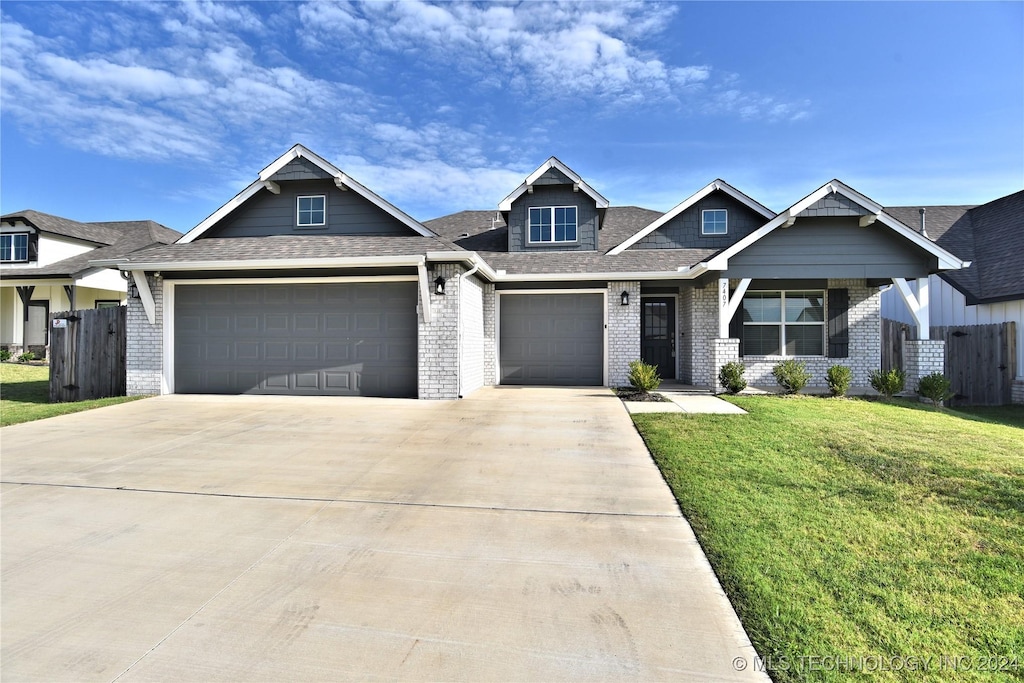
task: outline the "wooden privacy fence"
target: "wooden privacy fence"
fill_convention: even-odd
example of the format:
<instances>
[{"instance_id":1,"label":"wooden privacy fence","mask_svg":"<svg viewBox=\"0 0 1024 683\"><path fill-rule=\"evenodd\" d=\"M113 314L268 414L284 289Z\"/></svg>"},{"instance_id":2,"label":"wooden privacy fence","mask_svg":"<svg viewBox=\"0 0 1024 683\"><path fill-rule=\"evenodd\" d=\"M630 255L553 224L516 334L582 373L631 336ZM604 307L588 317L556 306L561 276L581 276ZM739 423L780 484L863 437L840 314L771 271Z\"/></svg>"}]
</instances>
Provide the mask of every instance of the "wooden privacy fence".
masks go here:
<instances>
[{"instance_id":1,"label":"wooden privacy fence","mask_svg":"<svg viewBox=\"0 0 1024 683\"><path fill-rule=\"evenodd\" d=\"M1016 373L1016 325L1013 321L997 324L930 327L930 338L945 341L944 374L950 379L955 396L951 401L952 405L973 406L1003 405L1011 403L1011 390ZM882 319L882 369L887 370L893 367L903 368L902 343L904 339L916 339L916 327L895 321Z\"/></svg>"},{"instance_id":2,"label":"wooden privacy fence","mask_svg":"<svg viewBox=\"0 0 1024 683\"><path fill-rule=\"evenodd\" d=\"M63 312L51 314L50 331L50 372L49 397L51 402L68 402L113 396L124 396L126 391L126 306Z\"/></svg>"}]
</instances>

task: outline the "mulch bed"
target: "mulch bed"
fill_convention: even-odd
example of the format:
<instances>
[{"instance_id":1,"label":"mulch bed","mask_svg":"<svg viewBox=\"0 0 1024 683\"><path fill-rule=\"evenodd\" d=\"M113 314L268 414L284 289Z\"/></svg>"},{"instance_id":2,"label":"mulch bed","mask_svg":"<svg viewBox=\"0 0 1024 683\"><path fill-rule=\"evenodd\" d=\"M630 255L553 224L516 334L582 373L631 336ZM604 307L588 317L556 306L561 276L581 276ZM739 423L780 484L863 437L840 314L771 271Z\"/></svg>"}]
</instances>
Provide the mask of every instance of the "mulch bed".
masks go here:
<instances>
[{"instance_id":1,"label":"mulch bed","mask_svg":"<svg viewBox=\"0 0 1024 683\"><path fill-rule=\"evenodd\" d=\"M628 386L627 388L619 388L615 390L619 398L624 401L635 402L671 402L659 394L643 392L638 392Z\"/></svg>"}]
</instances>

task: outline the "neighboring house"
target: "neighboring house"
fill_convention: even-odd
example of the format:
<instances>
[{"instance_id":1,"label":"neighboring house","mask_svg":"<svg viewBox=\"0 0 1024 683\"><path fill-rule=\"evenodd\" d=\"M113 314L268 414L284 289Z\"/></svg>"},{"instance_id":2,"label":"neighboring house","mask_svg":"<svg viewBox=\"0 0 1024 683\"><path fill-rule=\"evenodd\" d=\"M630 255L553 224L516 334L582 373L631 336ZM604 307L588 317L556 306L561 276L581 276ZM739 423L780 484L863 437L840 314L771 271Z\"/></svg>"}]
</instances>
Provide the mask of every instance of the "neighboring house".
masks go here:
<instances>
[{"instance_id":1,"label":"neighboring house","mask_svg":"<svg viewBox=\"0 0 1024 683\"><path fill-rule=\"evenodd\" d=\"M174 244L149 248L101 263L130 272L140 297L129 300L128 393L260 393L398 396L451 399L494 384L624 385L630 361L641 357L658 365L664 378L716 388L718 368L728 361L743 360L752 384L773 385L770 368L782 358L804 359L821 387L827 367L837 363L852 367L854 385L863 388L880 361L880 286L963 267L960 259L886 213L881 206L839 181L831 180L778 215L720 179L709 184L666 213L610 205L604 196L553 156L499 203L496 211L466 211L421 224L309 150L298 144L261 171L250 185ZM912 341L906 355L912 378L942 368L942 341ZM909 297L918 317L928 313Z\"/></svg>"},{"instance_id":2,"label":"neighboring house","mask_svg":"<svg viewBox=\"0 0 1024 683\"><path fill-rule=\"evenodd\" d=\"M968 268L932 275L927 283L931 326L956 326L1016 322L1016 376L1012 390L1014 403L1024 403L1024 190L978 206L939 206L886 208L887 212L921 231L938 244L972 262ZM896 289L882 293L882 317L917 325L903 304ZM914 282L909 286L914 295L919 293Z\"/></svg>"},{"instance_id":3,"label":"neighboring house","mask_svg":"<svg viewBox=\"0 0 1024 683\"><path fill-rule=\"evenodd\" d=\"M45 357L48 343L48 317L51 312L74 309L121 305L126 299L127 283L118 271L91 265L90 260L98 258L113 258L143 247L170 243L181 237L180 233L150 221L100 222L84 223L31 210L0 215L0 346L16 354L28 350Z\"/></svg>"}]
</instances>

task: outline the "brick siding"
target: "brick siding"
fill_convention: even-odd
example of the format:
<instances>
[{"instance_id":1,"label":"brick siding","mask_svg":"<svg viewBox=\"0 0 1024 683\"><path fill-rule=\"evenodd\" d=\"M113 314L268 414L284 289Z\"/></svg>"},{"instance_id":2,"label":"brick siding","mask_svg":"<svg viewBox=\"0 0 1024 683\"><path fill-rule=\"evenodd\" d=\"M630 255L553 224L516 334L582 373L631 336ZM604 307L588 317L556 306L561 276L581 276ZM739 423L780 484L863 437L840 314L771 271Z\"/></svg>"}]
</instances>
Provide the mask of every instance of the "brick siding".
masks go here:
<instances>
[{"instance_id":1,"label":"brick siding","mask_svg":"<svg viewBox=\"0 0 1024 683\"><path fill-rule=\"evenodd\" d=\"M155 302L155 324L150 324L145 312L141 299L128 298L127 303L126 393L130 396L161 394L163 361L163 279L148 275L147 280Z\"/></svg>"},{"instance_id":2,"label":"brick siding","mask_svg":"<svg viewBox=\"0 0 1024 683\"><path fill-rule=\"evenodd\" d=\"M608 347L608 385L613 387L628 385L629 362L640 359L641 347L641 310L640 283L636 281L614 281L607 284L608 325L607 333ZM621 294L624 290L629 293L629 306L621 306Z\"/></svg>"}]
</instances>

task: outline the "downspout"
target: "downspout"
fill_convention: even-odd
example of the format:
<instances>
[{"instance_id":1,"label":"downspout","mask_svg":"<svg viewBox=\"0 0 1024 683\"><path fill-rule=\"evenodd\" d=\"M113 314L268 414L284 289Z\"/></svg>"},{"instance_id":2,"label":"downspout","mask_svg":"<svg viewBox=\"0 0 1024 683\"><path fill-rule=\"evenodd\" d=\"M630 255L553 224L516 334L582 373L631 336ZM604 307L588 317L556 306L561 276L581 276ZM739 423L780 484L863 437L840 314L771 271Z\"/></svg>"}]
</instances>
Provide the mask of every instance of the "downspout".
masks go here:
<instances>
[{"instance_id":1,"label":"downspout","mask_svg":"<svg viewBox=\"0 0 1024 683\"><path fill-rule=\"evenodd\" d=\"M475 274L479 269L480 265L478 261L470 270L463 273L459 276L458 301L457 332L457 356L458 398L463 398L463 345L464 341L463 336L463 283L466 278Z\"/></svg>"}]
</instances>

